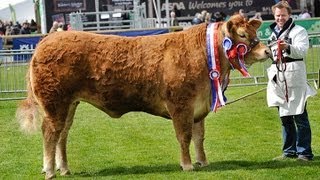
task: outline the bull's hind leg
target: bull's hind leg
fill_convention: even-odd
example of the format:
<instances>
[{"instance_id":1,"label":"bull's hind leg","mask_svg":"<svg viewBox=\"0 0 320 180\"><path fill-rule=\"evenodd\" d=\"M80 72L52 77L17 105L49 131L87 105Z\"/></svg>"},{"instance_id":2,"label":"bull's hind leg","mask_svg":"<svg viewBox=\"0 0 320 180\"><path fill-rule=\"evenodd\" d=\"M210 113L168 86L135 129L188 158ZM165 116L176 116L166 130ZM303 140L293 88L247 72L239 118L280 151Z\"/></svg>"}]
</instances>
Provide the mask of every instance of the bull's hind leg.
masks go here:
<instances>
[{"instance_id":1,"label":"bull's hind leg","mask_svg":"<svg viewBox=\"0 0 320 180\"><path fill-rule=\"evenodd\" d=\"M75 102L71 104L69 108L68 117L67 115L65 126L60 135L56 148L56 158L55 156L57 170L61 171L60 172L60 175L69 175L70 173L69 166L68 168L67 154L66 149L67 151L67 141L69 130L72 125L74 116L77 106L79 103L80 102Z\"/></svg>"},{"instance_id":2,"label":"bull's hind leg","mask_svg":"<svg viewBox=\"0 0 320 180\"><path fill-rule=\"evenodd\" d=\"M42 171L46 173L45 179L51 179L55 177L55 171L54 167L55 163L55 159L56 147L60 137L60 135L62 131L65 126L65 121L67 116L68 110L67 108L60 106L56 105L52 107L60 107L56 109L49 111L44 108L45 110L45 116L42 124L43 142L44 151L43 156L44 156L43 161L43 169Z\"/></svg>"},{"instance_id":3,"label":"bull's hind leg","mask_svg":"<svg viewBox=\"0 0 320 180\"><path fill-rule=\"evenodd\" d=\"M194 142L196 157L197 165L198 163L201 167L205 166L209 165L208 164L204 150L204 145L203 147L204 139L205 130L204 125L204 120L199 121L201 122L194 123L193 127L192 138L193 142Z\"/></svg>"}]
</instances>

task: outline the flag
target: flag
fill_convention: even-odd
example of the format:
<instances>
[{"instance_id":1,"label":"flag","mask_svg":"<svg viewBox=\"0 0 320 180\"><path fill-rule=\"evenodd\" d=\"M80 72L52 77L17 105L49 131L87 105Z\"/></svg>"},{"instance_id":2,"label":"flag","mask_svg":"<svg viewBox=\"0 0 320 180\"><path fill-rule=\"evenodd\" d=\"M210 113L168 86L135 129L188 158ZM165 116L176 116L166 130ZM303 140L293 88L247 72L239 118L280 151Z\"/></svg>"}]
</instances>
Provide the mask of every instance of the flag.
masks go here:
<instances>
[{"instance_id":1,"label":"flag","mask_svg":"<svg viewBox=\"0 0 320 180\"><path fill-rule=\"evenodd\" d=\"M16 13L14 7L10 4L9 3L9 7L11 14L11 20L12 22L16 22Z\"/></svg>"}]
</instances>

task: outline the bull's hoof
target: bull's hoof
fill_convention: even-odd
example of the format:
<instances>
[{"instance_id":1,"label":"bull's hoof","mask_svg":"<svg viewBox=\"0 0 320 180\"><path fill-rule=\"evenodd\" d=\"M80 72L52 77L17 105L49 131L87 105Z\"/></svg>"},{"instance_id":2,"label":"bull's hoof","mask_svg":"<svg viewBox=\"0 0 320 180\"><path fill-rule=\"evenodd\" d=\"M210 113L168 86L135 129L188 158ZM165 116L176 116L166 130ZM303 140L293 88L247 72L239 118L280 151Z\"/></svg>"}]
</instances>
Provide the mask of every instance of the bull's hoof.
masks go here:
<instances>
[{"instance_id":1,"label":"bull's hoof","mask_svg":"<svg viewBox=\"0 0 320 180\"><path fill-rule=\"evenodd\" d=\"M206 161L204 162L196 162L195 165L197 167L204 167L208 166L208 162Z\"/></svg>"},{"instance_id":2,"label":"bull's hoof","mask_svg":"<svg viewBox=\"0 0 320 180\"><path fill-rule=\"evenodd\" d=\"M55 174L46 174L45 179L48 180L54 179L56 176Z\"/></svg>"},{"instance_id":3,"label":"bull's hoof","mask_svg":"<svg viewBox=\"0 0 320 180\"><path fill-rule=\"evenodd\" d=\"M194 169L193 165L181 165L182 170L185 171L192 171Z\"/></svg>"},{"instance_id":4,"label":"bull's hoof","mask_svg":"<svg viewBox=\"0 0 320 180\"><path fill-rule=\"evenodd\" d=\"M60 170L60 175L62 176L66 176L71 174L70 170L66 169L64 170Z\"/></svg>"}]
</instances>

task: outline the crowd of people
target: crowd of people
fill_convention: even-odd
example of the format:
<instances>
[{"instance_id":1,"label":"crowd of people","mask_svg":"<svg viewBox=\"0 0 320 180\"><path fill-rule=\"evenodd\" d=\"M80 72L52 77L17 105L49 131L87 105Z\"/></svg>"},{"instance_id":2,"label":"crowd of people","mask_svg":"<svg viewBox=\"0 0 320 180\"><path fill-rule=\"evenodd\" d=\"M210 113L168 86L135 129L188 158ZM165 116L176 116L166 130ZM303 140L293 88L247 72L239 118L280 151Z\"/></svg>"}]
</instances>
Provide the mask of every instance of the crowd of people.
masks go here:
<instances>
[{"instance_id":1,"label":"crowd of people","mask_svg":"<svg viewBox=\"0 0 320 180\"><path fill-rule=\"evenodd\" d=\"M22 23L22 24L17 21L17 22L8 21L4 21L0 20L0 35L11 35L28 34L34 34L39 33L39 28L35 20L31 19L31 21L30 22L26 21Z\"/></svg>"},{"instance_id":2,"label":"crowd of people","mask_svg":"<svg viewBox=\"0 0 320 180\"><path fill-rule=\"evenodd\" d=\"M26 21L21 24L17 21L18 22L14 23L11 21L4 21L0 20L0 36L5 35L12 35L31 34L35 34L40 33L40 28L36 22L35 22L32 18L30 22ZM65 23L54 21L51 28L49 32L50 33L57 31L64 31L69 30L71 29L70 25L65 24Z\"/></svg>"}]
</instances>

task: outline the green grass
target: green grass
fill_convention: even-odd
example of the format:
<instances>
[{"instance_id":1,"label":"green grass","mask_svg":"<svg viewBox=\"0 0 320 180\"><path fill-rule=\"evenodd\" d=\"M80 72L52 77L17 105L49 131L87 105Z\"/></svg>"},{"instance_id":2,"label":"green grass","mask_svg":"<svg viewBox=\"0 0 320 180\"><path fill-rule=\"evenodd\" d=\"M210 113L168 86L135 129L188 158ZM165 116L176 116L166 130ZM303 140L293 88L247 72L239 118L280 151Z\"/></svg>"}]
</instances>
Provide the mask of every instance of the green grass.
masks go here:
<instances>
[{"instance_id":1,"label":"green grass","mask_svg":"<svg viewBox=\"0 0 320 180\"><path fill-rule=\"evenodd\" d=\"M162 118L143 113L129 113L118 119L113 119L86 103L81 103L77 110L73 126L71 130L68 145L69 163L72 173L67 179L302 179L319 179L320 159L319 155L320 149L320 124L319 119L320 113L319 109L320 103L319 95L309 99L308 104L309 115L313 133L313 149L315 156L314 162L306 163L293 161L275 162L271 159L281 154L281 135L280 122L275 109L267 108L265 97L265 90L254 95L223 107L216 113L210 113L206 119L206 136L205 147L210 166L190 172L181 171L179 165L179 146L174 134L172 122ZM42 163L42 145L40 132L27 136L20 132L18 123L13 119L18 101L0 101L0 179L43 179L44 175L40 174ZM250 87L229 87L227 94L229 101L260 89L265 86L254 86ZM191 148L193 160L195 151ZM65 178L58 175L58 179Z\"/></svg>"}]
</instances>

